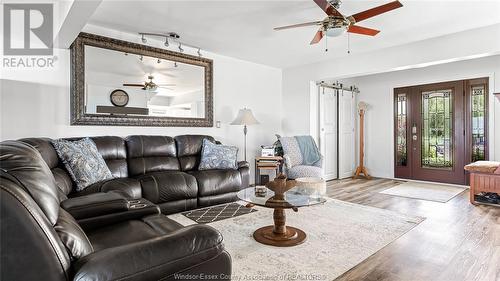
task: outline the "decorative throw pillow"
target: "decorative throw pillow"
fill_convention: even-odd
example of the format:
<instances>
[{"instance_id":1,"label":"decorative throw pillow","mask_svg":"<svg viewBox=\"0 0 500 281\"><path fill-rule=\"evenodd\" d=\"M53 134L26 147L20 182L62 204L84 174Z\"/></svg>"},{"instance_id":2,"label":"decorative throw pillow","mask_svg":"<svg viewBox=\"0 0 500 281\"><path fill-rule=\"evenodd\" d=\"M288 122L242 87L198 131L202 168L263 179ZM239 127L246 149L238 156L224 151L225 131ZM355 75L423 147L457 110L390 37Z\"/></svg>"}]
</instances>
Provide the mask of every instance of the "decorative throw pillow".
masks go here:
<instances>
[{"instance_id":1,"label":"decorative throw pillow","mask_svg":"<svg viewBox=\"0 0 500 281\"><path fill-rule=\"evenodd\" d=\"M113 178L112 175L103 158L98 151L94 142L89 138L85 138L77 141L71 141L59 139L57 140L53 140L52 143L59 157L64 164L70 175L76 184L76 191L82 191L88 186L99 181Z\"/></svg>"},{"instance_id":2,"label":"decorative throw pillow","mask_svg":"<svg viewBox=\"0 0 500 281\"><path fill-rule=\"evenodd\" d=\"M287 166L287 168L290 168L295 166L300 165L303 163L303 158L297 141L295 137L280 137L279 140L282 146L284 154L286 157L285 162Z\"/></svg>"},{"instance_id":3,"label":"decorative throw pillow","mask_svg":"<svg viewBox=\"0 0 500 281\"><path fill-rule=\"evenodd\" d=\"M238 147L215 144L208 140L204 138L201 154L201 159L200 164L198 169L201 170L224 169L237 169L237 159Z\"/></svg>"}]
</instances>

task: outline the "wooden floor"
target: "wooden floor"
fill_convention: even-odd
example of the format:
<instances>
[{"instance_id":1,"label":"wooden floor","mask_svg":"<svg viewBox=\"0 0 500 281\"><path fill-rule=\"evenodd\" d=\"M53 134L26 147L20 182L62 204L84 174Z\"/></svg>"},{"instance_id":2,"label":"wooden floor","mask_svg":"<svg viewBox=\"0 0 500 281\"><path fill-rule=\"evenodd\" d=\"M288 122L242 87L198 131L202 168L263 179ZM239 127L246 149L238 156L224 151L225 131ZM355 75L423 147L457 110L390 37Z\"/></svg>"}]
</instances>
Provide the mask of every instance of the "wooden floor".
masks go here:
<instances>
[{"instance_id":1,"label":"wooden floor","mask_svg":"<svg viewBox=\"0 0 500 281\"><path fill-rule=\"evenodd\" d=\"M399 197L377 193L380 191L397 185L401 182L385 179L379 179L367 180L360 179L356 180L329 181L327 192L330 197L346 201L390 210L405 214L425 217L426 220L396 240L335 280L406 280L410 281L429 280L500 280L500 207L484 206L473 206L468 202L468 189L446 203L442 203Z\"/></svg>"}]
</instances>

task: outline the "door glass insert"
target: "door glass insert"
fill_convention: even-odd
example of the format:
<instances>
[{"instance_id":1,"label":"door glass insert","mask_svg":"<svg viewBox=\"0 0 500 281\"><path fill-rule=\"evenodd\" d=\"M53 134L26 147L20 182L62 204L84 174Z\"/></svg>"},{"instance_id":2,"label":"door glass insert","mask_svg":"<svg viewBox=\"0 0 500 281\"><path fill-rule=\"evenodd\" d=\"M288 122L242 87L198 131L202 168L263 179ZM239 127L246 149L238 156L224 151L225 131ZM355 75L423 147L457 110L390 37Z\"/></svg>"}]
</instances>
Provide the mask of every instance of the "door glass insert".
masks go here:
<instances>
[{"instance_id":1,"label":"door glass insert","mask_svg":"<svg viewBox=\"0 0 500 281\"><path fill-rule=\"evenodd\" d=\"M407 97L405 93L397 95L397 113L396 111L397 117L397 138L396 143L397 141L396 165L401 166L407 166Z\"/></svg>"},{"instance_id":2,"label":"door glass insert","mask_svg":"<svg viewBox=\"0 0 500 281\"><path fill-rule=\"evenodd\" d=\"M438 91L422 92L422 105L421 114L422 118L421 139L421 166L424 168L429 168L452 169L453 165L453 124L453 116L452 89Z\"/></svg>"},{"instance_id":3,"label":"door glass insert","mask_svg":"<svg viewBox=\"0 0 500 281\"><path fill-rule=\"evenodd\" d=\"M471 87L471 107L472 115L471 113L472 148L472 162L480 160L485 160L485 85L480 85Z\"/></svg>"}]
</instances>

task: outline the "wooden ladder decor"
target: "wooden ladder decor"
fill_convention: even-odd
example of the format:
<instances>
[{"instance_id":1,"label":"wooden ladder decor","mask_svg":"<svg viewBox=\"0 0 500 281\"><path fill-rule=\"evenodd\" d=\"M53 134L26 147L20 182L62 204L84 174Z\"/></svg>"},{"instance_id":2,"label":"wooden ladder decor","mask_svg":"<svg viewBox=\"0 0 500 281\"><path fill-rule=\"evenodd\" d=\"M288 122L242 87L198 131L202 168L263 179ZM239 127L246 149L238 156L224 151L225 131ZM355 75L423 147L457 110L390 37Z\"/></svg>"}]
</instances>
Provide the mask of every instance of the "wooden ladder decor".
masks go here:
<instances>
[{"instance_id":1,"label":"wooden ladder decor","mask_svg":"<svg viewBox=\"0 0 500 281\"><path fill-rule=\"evenodd\" d=\"M371 179L371 177L368 173L366 168L364 165L364 119L365 113L367 106L367 104L363 102L358 103L358 108L360 119L360 142L359 157L360 157L359 161L359 165L356 169L353 179L355 179L359 177L360 177L362 173L366 179Z\"/></svg>"}]
</instances>

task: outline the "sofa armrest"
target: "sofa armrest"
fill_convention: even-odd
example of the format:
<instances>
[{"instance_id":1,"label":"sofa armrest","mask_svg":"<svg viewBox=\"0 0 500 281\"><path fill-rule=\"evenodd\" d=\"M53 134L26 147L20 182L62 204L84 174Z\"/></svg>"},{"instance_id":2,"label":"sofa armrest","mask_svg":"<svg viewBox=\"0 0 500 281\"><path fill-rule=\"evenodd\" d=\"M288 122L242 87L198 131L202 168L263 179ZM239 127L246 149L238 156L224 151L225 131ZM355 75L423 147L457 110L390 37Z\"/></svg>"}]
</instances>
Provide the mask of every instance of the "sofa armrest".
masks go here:
<instances>
[{"instance_id":1,"label":"sofa armrest","mask_svg":"<svg viewBox=\"0 0 500 281\"><path fill-rule=\"evenodd\" d=\"M243 189L249 187L250 183L250 167L248 162L246 161L241 161L239 162L238 163L238 171L239 171L241 176L241 180L242 184L241 185L241 189Z\"/></svg>"},{"instance_id":2,"label":"sofa armrest","mask_svg":"<svg viewBox=\"0 0 500 281\"><path fill-rule=\"evenodd\" d=\"M62 201L60 205L64 209L76 219L81 219L100 216L112 213L127 211L129 207L129 201L121 194L113 192L108 193L96 193L72 198Z\"/></svg>"},{"instance_id":3,"label":"sofa armrest","mask_svg":"<svg viewBox=\"0 0 500 281\"><path fill-rule=\"evenodd\" d=\"M126 245L95 252L80 259L74 264L75 280L158 280L175 279L175 274L214 260L220 255L225 254L221 234L210 226L202 225L193 225L164 236ZM218 273L223 274L230 274L230 265L224 264L215 264L209 267L211 271L204 274Z\"/></svg>"}]
</instances>

